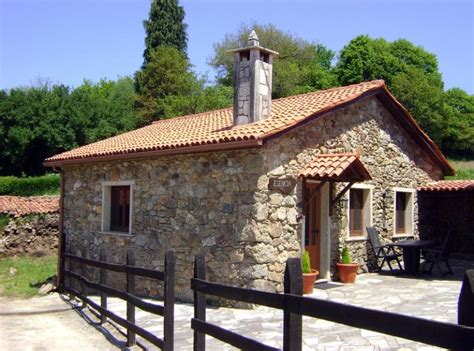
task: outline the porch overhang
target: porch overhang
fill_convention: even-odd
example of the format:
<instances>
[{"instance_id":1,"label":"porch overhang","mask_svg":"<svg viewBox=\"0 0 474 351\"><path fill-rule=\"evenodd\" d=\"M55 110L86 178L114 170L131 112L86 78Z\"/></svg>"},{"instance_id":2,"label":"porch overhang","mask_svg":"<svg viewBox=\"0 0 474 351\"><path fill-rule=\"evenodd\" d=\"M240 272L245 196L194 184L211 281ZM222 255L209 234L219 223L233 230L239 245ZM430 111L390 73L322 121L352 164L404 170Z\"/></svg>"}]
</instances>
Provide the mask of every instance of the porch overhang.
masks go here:
<instances>
[{"instance_id":1,"label":"porch overhang","mask_svg":"<svg viewBox=\"0 0 474 351\"><path fill-rule=\"evenodd\" d=\"M328 154L318 155L315 160L300 172L299 176L307 180L315 180L323 182L347 182L352 183L373 180L370 174L360 159L360 155L353 153L349 154Z\"/></svg>"},{"instance_id":2,"label":"porch overhang","mask_svg":"<svg viewBox=\"0 0 474 351\"><path fill-rule=\"evenodd\" d=\"M355 153L346 153L344 154L328 154L318 155L314 161L301 171L299 175L305 183L309 180L320 181L319 188L323 186L327 181L329 184L329 213L331 217L336 204L352 186L354 183L372 180L370 174L360 159L359 155ZM334 193L334 182L343 182L348 183L336 196ZM304 204L306 205L311 199Z\"/></svg>"}]
</instances>

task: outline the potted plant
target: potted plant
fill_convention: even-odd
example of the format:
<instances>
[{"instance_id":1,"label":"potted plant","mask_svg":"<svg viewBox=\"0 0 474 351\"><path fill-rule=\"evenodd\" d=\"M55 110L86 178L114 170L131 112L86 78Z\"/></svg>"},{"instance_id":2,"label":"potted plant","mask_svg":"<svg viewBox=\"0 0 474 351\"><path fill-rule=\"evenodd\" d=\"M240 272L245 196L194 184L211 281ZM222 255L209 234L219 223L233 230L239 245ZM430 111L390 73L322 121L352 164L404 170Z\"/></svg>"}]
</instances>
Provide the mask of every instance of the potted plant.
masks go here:
<instances>
[{"instance_id":1,"label":"potted plant","mask_svg":"<svg viewBox=\"0 0 474 351\"><path fill-rule=\"evenodd\" d=\"M319 273L317 270L311 269L310 258L308 251L304 251L302 257L301 264L303 279L303 294L310 294L313 292L314 286L317 276Z\"/></svg>"},{"instance_id":2,"label":"potted plant","mask_svg":"<svg viewBox=\"0 0 474 351\"><path fill-rule=\"evenodd\" d=\"M359 265L351 260L350 254L348 248L344 247L342 251L342 258L341 263L337 263L339 274L339 278L342 283L354 283L356 279L357 272Z\"/></svg>"}]
</instances>

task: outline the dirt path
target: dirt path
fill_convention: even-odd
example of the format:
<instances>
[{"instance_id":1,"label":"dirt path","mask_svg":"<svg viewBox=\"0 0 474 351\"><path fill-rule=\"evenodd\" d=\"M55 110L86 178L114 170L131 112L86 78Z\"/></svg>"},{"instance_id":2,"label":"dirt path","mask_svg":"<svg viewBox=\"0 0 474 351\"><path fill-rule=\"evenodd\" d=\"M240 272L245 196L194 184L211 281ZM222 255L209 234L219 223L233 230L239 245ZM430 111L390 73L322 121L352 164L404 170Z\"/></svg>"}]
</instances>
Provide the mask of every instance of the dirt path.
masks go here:
<instances>
[{"instance_id":1,"label":"dirt path","mask_svg":"<svg viewBox=\"0 0 474 351\"><path fill-rule=\"evenodd\" d=\"M117 340L111 335L102 330L93 323L87 323L69 304L62 300L58 294L52 294L44 297L37 297L30 299L8 299L0 296L0 350L32 350L36 351L51 350L76 350L80 351L97 350L119 350L125 347L123 343Z\"/></svg>"}]
</instances>

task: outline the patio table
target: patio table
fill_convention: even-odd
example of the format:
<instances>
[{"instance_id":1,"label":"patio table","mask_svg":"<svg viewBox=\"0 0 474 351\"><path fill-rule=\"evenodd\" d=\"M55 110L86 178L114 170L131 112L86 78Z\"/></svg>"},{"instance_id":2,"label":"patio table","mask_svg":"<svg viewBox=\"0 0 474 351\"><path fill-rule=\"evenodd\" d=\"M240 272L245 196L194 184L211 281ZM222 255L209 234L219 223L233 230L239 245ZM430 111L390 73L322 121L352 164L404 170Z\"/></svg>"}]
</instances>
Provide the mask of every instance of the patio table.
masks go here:
<instances>
[{"instance_id":1,"label":"patio table","mask_svg":"<svg viewBox=\"0 0 474 351\"><path fill-rule=\"evenodd\" d=\"M421 249L435 245L435 241L429 240L420 240L408 239L392 243L387 244L387 246L396 247L400 247L403 251L404 271L410 274L419 275L420 271L420 255Z\"/></svg>"}]
</instances>

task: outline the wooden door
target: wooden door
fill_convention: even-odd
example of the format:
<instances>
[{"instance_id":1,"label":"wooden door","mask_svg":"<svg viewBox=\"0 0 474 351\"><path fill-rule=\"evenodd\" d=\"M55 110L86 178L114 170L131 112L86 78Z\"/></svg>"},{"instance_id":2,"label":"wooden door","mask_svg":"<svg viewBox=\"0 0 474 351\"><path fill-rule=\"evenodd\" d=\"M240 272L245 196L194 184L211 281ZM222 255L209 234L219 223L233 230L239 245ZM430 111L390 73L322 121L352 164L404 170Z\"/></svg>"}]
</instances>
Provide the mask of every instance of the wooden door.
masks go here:
<instances>
[{"instance_id":1,"label":"wooden door","mask_svg":"<svg viewBox=\"0 0 474 351\"><path fill-rule=\"evenodd\" d=\"M306 195L307 202L306 211L305 249L309 254L311 261L311 268L319 271L320 261L320 249L321 233L320 229L321 219L321 211L320 207L321 201L321 193L320 189L314 186L308 185Z\"/></svg>"}]
</instances>

